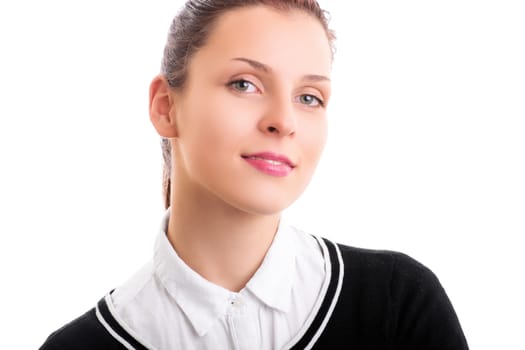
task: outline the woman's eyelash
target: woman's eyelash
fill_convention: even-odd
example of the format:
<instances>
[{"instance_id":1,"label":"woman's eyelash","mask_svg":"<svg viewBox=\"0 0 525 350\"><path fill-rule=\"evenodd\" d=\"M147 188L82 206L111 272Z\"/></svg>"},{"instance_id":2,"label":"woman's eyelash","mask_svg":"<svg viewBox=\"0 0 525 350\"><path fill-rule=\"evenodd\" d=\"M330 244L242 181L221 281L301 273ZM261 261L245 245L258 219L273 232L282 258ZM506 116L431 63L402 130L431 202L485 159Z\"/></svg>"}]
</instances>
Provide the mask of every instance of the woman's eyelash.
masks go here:
<instances>
[{"instance_id":1,"label":"woman's eyelash","mask_svg":"<svg viewBox=\"0 0 525 350\"><path fill-rule=\"evenodd\" d=\"M245 79L236 79L236 80L229 82L227 85L232 88L238 91L243 92L254 92L258 91L258 88L251 82ZM253 91L249 91L251 86Z\"/></svg>"},{"instance_id":2,"label":"woman's eyelash","mask_svg":"<svg viewBox=\"0 0 525 350\"><path fill-rule=\"evenodd\" d=\"M256 93L260 91L256 85L250 81L246 79L238 79L228 82L227 84L228 87L233 89L236 91L243 93ZM302 94L296 97L298 102L307 106L312 107L324 107L325 103L323 99L313 94ZM315 104L311 103L315 100Z\"/></svg>"},{"instance_id":3,"label":"woman's eyelash","mask_svg":"<svg viewBox=\"0 0 525 350\"><path fill-rule=\"evenodd\" d=\"M319 97L313 94L303 94L296 97L297 101L302 104L308 107L319 108L324 108L325 106L325 101ZM316 102L315 104L311 103L315 101Z\"/></svg>"}]
</instances>

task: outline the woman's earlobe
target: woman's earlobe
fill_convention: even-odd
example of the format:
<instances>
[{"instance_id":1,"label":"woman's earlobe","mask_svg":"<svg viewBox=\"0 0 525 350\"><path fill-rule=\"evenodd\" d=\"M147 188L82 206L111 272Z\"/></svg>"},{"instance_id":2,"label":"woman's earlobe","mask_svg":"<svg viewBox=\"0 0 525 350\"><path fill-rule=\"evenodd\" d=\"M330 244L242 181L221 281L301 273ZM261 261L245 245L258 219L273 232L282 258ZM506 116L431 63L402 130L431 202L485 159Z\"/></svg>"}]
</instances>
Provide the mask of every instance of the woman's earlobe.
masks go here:
<instances>
[{"instance_id":1,"label":"woman's earlobe","mask_svg":"<svg viewBox=\"0 0 525 350\"><path fill-rule=\"evenodd\" d=\"M174 102L171 94L171 90L166 79L163 75L158 75L151 81L149 92L149 109L150 119L154 127L159 134L161 136L165 138L173 138L177 137L176 119L174 113Z\"/></svg>"}]
</instances>

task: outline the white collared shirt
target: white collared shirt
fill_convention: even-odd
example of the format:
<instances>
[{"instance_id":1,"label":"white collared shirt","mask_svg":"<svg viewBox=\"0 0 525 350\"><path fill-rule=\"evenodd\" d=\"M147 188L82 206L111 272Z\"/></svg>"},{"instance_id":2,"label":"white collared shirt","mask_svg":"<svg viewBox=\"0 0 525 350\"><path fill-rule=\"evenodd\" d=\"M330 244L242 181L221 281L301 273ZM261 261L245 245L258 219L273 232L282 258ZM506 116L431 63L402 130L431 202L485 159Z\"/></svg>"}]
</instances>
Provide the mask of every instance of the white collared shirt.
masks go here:
<instances>
[{"instance_id":1,"label":"white collared shirt","mask_svg":"<svg viewBox=\"0 0 525 350\"><path fill-rule=\"evenodd\" d=\"M320 305L328 284L329 270L318 242L315 238L288 225L282 221L271 245L260 267L242 290L236 293L210 282L191 269L176 253L166 236L167 216L156 242L153 260L145 266L129 280L112 293L109 306L119 323L131 334L148 348L160 350L165 349L282 349L302 335Z\"/></svg>"}]
</instances>

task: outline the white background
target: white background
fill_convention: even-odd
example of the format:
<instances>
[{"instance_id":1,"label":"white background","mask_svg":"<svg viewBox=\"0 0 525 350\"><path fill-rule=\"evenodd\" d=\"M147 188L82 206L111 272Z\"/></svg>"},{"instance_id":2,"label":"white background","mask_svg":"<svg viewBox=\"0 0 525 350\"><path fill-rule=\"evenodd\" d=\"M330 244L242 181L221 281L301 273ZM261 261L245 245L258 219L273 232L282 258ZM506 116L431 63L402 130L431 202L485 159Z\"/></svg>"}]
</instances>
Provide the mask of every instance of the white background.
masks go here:
<instances>
[{"instance_id":1,"label":"white background","mask_svg":"<svg viewBox=\"0 0 525 350\"><path fill-rule=\"evenodd\" d=\"M525 279L522 236L525 232L525 12L520 1L340 1L324 0L323 5L332 12L332 26L339 36L333 75L334 96L329 112L330 138L316 177L305 194L288 212L288 219L303 229L350 245L403 251L424 263L438 275L455 307L472 349L523 349ZM147 117L147 94L149 81L158 71L166 31L181 1L3 1L0 5L0 324L2 349L36 349L53 330L92 307L97 300L120 283L150 257L162 213L161 196L161 163L159 140Z\"/></svg>"}]
</instances>

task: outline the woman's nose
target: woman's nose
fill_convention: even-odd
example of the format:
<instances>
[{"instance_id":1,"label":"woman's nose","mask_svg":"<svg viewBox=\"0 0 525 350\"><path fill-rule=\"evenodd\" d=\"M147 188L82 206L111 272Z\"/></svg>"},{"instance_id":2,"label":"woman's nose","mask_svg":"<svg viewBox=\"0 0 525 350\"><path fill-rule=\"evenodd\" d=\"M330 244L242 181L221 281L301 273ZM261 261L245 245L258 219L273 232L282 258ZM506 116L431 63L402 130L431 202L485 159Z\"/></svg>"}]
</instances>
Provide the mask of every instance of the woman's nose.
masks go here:
<instances>
[{"instance_id":1,"label":"woman's nose","mask_svg":"<svg viewBox=\"0 0 525 350\"><path fill-rule=\"evenodd\" d=\"M297 118L296 113L298 112L294 110L293 102L291 100L281 99L283 100L273 102L262 117L259 123L259 128L261 132L283 137L295 134L297 127Z\"/></svg>"}]
</instances>

